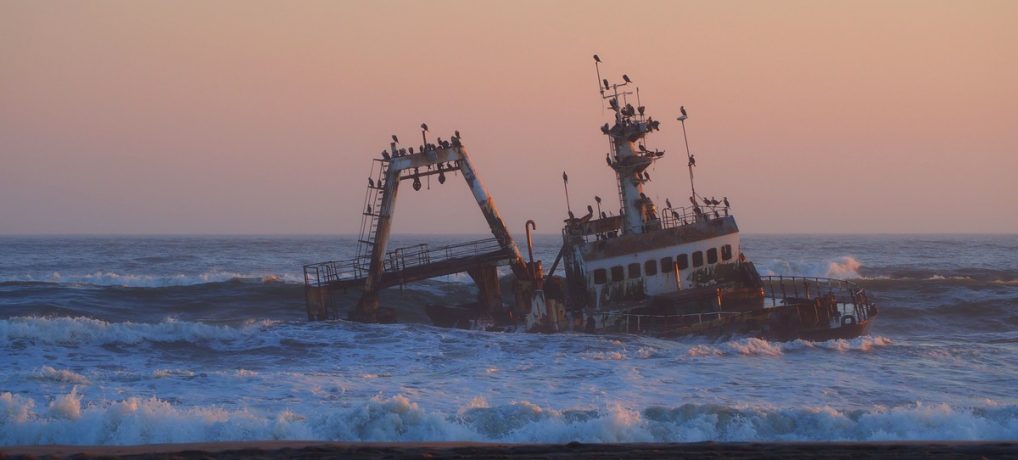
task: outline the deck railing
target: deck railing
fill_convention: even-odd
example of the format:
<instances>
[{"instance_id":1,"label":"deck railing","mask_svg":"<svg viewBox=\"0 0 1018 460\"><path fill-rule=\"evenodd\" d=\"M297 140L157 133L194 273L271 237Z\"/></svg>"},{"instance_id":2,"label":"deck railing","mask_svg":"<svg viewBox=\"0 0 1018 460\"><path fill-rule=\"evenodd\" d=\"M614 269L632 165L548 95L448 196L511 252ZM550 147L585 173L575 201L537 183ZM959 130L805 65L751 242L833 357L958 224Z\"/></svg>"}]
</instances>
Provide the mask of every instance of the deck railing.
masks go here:
<instances>
[{"instance_id":1,"label":"deck railing","mask_svg":"<svg viewBox=\"0 0 1018 460\"><path fill-rule=\"evenodd\" d=\"M448 245L431 249L426 243L395 249L386 253L382 261L384 272L396 272L423 265L495 252L503 248L495 238L489 238ZM333 282L366 278L370 267L370 256L338 261L327 261L304 266L305 284L309 287L321 287Z\"/></svg>"},{"instance_id":2,"label":"deck railing","mask_svg":"<svg viewBox=\"0 0 1018 460\"><path fill-rule=\"evenodd\" d=\"M818 306L818 301L824 301L835 306L839 315L850 315L861 321L868 319L876 310L863 288L850 281L836 279L815 277L781 276L762 276L765 296L765 303L769 301L770 307L774 307L812 303Z\"/></svg>"},{"instance_id":3,"label":"deck railing","mask_svg":"<svg viewBox=\"0 0 1018 460\"><path fill-rule=\"evenodd\" d=\"M690 326L704 323L704 322L720 320L725 317L738 316L741 312L707 312L686 314L666 315L635 314L627 313L609 314L605 319L605 324L612 322L619 325L622 330L619 332L643 332L643 324L651 325L655 329L659 329L680 326Z\"/></svg>"}]
</instances>

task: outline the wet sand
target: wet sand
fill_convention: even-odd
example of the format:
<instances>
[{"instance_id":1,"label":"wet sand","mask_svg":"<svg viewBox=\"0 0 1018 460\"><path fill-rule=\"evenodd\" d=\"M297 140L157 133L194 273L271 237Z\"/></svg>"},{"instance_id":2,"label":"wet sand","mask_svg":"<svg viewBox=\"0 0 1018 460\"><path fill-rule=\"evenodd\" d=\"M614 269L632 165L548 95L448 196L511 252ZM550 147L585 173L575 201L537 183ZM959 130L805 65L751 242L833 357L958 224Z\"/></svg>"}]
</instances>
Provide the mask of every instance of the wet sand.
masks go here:
<instances>
[{"instance_id":1,"label":"wet sand","mask_svg":"<svg viewBox=\"0 0 1018 460\"><path fill-rule=\"evenodd\" d=\"M663 459L733 458L737 459L760 458L817 458L864 459L877 458L914 459L937 458L1018 458L1018 441L998 442L901 442L865 443L703 443L547 444L431 443L348 443L272 441L145 445L135 446L26 446L0 447L0 459L63 458L89 459L112 458L139 459L307 459L332 458L361 459L448 459L481 458L513 459L520 458L569 459L574 458L595 459L624 458Z\"/></svg>"}]
</instances>

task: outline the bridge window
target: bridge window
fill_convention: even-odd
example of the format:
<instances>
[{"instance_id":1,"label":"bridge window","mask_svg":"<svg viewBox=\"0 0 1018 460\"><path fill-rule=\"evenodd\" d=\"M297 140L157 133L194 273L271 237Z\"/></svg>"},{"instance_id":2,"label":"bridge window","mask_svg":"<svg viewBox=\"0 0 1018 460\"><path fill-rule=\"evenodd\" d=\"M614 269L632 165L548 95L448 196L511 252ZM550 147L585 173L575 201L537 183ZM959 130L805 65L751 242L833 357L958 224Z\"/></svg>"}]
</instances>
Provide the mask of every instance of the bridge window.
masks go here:
<instances>
[{"instance_id":1,"label":"bridge window","mask_svg":"<svg viewBox=\"0 0 1018 460\"><path fill-rule=\"evenodd\" d=\"M677 257L676 261L677 260L678 269L681 270L687 269L689 266L689 259L687 254L681 254Z\"/></svg>"},{"instance_id":2,"label":"bridge window","mask_svg":"<svg viewBox=\"0 0 1018 460\"><path fill-rule=\"evenodd\" d=\"M607 270L602 268L594 270L594 283L598 285L605 284L607 281Z\"/></svg>"},{"instance_id":3,"label":"bridge window","mask_svg":"<svg viewBox=\"0 0 1018 460\"><path fill-rule=\"evenodd\" d=\"M629 278L632 279L641 277L640 270L640 263L633 263L628 265Z\"/></svg>"},{"instance_id":4,"label":"bridge window","mask_svg":"<svg viewBox=\"0 0 1018 460\"><path fill-rule=\"evenodd\" d=\"M652 276L657 274L657 259L653 259L645 262L644 267L644 273L648 276Z\"/></svg>"},{"instance_id":5,"label":"bridge window","mask_svg":"<svg viewBox=\"0 0 1018 460\"><path fill-rule=\"evenodd\" d=\"M717 248L711 248L707 250L707 263L710 264L716 264L718 260L718 252Z\"/></svg>"},{"instance_id":6,"label":"bridge window","mask_svg":"<svg viewBox=\"0 0 1018 460\"><path fill-rule=\"evenodd\" d=\"M693 267L699 267L703 265L704 265L703 251L697 251L692 254Z\"/></svg>"},{"instance_id":7,"label":"bridge window","mask_svg":"<svg viewBox=\"0 0 1018 460\"><path fill-rule=\"evenodd\" d=\"M732 254L732 246L727 244L721 247L721 254L722 260L726 261L732 259L733 255Z\"/></svg>"},{"instance_id":8,"label":"bridge window","mask_svg":"<svg viewBox=\"0 0 1018 460\"><path fill-rule=\"evenodd\" d=\"M661 265L661 273L671 273L674 269L674 263L672 257L666 257L661 259L660 263Z\"/></svg>"},{"instance_id":9,"label":"bridge window","mask_svg":"<svg viewBox=\"0 0 1018 460\"><path fill-rule=\"evenodd\" d=\"M624 267L620 266L615 266L611 268L611 281L614 282L623 281L625 278L625 274Z\"/></svg>"}]
</instances>

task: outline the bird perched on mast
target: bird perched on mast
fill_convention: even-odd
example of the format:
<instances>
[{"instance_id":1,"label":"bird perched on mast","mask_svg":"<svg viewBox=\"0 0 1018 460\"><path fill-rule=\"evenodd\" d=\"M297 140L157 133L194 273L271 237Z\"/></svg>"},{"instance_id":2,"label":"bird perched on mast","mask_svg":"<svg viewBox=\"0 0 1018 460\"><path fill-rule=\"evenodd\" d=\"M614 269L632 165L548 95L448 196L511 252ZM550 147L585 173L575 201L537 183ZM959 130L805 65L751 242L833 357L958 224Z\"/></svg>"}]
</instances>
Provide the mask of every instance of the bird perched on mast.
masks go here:
<instances>
[{"instance_id":1,"label":"bird perched on mast","mask_svg":"<svg viewBox=\"0 0 1018 460\"><path fill-rule=\"evenodd\" d=\"M679 121L683 121L688 118L688 115L684 107L685 106L680 106L680 111L681 115L677 118Z\"/></svg>"}]
</instances>

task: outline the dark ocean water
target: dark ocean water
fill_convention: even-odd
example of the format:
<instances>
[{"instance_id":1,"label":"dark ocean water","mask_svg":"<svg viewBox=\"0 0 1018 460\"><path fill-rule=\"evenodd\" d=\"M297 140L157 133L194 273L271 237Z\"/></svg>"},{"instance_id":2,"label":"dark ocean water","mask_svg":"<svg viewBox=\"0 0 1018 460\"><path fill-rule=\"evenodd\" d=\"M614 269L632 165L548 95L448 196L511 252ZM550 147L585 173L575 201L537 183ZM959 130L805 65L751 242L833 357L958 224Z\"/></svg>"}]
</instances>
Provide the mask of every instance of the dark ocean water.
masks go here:
<instances>
[{"instance_id":1,"label":"dark ocean water","mask_svg":"<svg viewBox=\"0 0 1018 460\"><path fill-rule=\"evenodd\" d=\"M882 309L870 336L848 341L775 343L752 338L662 340L637 336L538 335L447 330L420 324L378 325L305 322L301 266L306 263L351 257L356 239L331 237L0 237L0 445L50 443L75 444L128 444L216 440L275 439L372 440L588 441L1018 439L1018 236L924 235L863 236L847 235L749 236L743 236L743 249L763 273L853 278L874 296ZM382 300L410 320L423 320L422 305L439 299L471 296L470 278L453 276L388 291ZM392 247L425 242L438 245L474 237L402 236ZM558 247L557 236L537 237L537 254L548 266Z\"/></svg>"}]
</instances>

